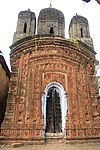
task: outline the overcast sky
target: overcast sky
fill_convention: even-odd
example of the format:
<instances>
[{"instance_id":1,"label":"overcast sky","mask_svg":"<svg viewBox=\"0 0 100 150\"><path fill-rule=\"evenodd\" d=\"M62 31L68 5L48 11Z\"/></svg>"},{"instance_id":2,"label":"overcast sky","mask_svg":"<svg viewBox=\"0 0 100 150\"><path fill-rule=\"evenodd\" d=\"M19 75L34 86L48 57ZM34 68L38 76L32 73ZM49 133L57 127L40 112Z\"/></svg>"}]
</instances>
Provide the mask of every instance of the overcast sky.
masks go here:
<instances>
[{"instance_id":1,"label":"overcast sky","mask_svg":"<svg viewBox=\"0 0 100 150\"><path fill-rule=\"evenodd\" d=\"M41 9L49 7L50 3L50 0L0 0L1 1L0 4L0 50L2 51L8 65L9 66L10 66L9 59L9 55L10 51L9 47L12 43L12 41L14 33L16 30L17 21L18 17L18 13L21 11L28 10L29 7L31 11L35 12L36 16L37 19L38 17L38 15ZM94 44L94 48L97 53L96 57L100 62L100 7L95 0L90 1L92 2L86 3L81 0L52 0L52 6L57 9L61 10L64 13L65 19L66 30L65 28L66 36L66 38L70 38L68 36L68 32L69 24L71 19L76 13L87 18L89 22L90 32L90 34L93 39Z\"/></svg>"}]
</instances>

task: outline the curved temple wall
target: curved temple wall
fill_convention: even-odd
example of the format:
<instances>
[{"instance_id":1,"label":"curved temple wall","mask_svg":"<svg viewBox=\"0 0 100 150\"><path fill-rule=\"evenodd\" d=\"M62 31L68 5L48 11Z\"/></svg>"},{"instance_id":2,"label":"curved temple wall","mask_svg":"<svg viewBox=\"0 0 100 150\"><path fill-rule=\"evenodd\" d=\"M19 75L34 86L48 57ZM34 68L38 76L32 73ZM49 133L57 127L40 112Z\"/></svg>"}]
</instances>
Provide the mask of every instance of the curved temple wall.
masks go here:
<instances>
[{"instance_id":1,"label":"curved temple wall","mask_svg":"<svg viewBox=\"0 0 100 150\"><path fill-rule=\"evenodd\" d=\"M38 36L27 38L15 43L11 46L11 55L10 53L11 61L11 67L12 73L9 92L6 114L3 124L2 123L1 135L8 137L11 141L15 140L24 141L24 143L27 138L29 141L38 142L43 141L46 137L45 132L44 115L42 112L42 99L45 90L48 84L53 83L51 82L60 84L63 88L65 92L67 107L66 113L65 130L65 135L61 138L72 139L89 139L90 137L95 138L99 137L99 102L96 96L96 86L94 80L94 72L95 52L88 47L84 44L79 41L75 42L67 40L63 38L55 36L44 36Z\"/></svg>"}]
</instances>

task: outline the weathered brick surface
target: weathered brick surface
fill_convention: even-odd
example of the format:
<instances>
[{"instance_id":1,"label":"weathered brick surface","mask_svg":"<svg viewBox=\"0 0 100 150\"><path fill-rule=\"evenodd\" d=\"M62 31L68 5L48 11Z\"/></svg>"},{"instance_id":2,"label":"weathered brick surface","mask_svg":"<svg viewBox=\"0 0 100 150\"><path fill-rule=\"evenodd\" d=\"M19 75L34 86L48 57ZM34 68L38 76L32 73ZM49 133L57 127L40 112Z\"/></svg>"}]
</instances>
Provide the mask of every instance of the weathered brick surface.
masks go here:
<instances>
[{"instance_id":1,"label":"weathered brick surface","mask_svg":"<svg viewBox=\"0 0 100 150\"><path fill-rule=\"evenodd\" d=\"M3 57L3 56L0 55L0 127L3 120L5 112L6 106L6 102L8 93L9 81L10 73Z\"/></svg>"},{"instance_id":2,"label":"weathered brick surface","mask_svg":"<svg viewBox=\"0 0 100 150\"><path fill-rule=\"evenodd\" d=\"M99 124L100 119L99 112L99 104L100 98L96 98L96 88L94 80L94 71L95 53L89 50L85 44L71 42L68 40L58 37L45 37L47 36L41 37L37 36L25 41L13 44L11 47L11 64L12 74L11 76L9 93L7 107L5 119L2 125L1 135L7 136L12 139L19 139L20 140L25 139L32 140L32 139L40 141L44 138L44 130L43 125L44 121L43 120L41 99L44 94L44 90L48 83L53 82L58 82L63 86L66 93L67 101L68 107L67 105L66 120L66 138L70 140L70 139L87 138L95 138L100 136L99 128L100 122Z\"/></svg>"}]
</instances>

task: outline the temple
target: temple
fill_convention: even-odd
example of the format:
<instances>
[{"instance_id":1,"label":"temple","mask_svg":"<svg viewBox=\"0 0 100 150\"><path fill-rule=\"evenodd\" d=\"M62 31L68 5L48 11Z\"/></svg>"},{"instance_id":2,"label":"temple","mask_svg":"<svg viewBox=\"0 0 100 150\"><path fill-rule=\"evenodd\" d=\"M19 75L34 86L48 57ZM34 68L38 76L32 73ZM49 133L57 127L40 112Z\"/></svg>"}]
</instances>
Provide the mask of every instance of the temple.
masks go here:
<instances>
[{"instance_id":1,"label":"temple","mask_svg":"<svg viewBox=\"0 0 100 150\"><path fill-rule=\"evenodd\" d=\"M84 17L77 14L74 16L72 18L69 25L69 39L66 39L65 34L65 19L64 15L61 11L56 9L52 7L49 7L41 10L37 20L35 13L29 10L21 11L18 15L18 20L16 30L14 34L13 41L12 45L10 46L11 76L9 89L5 116L3 122L1 126L1 132L2 142L6 142L10 143L15 141L25 143L36 143L38 144L52 141L53 142L65 142L65 143L74 141L99 141L100 137L100 99L98 81L95 72L96 65L99 65L95 57L96 53L94 50L93 41L90 35L89 26L88 20Z\"/></svg>"}]
</instances>

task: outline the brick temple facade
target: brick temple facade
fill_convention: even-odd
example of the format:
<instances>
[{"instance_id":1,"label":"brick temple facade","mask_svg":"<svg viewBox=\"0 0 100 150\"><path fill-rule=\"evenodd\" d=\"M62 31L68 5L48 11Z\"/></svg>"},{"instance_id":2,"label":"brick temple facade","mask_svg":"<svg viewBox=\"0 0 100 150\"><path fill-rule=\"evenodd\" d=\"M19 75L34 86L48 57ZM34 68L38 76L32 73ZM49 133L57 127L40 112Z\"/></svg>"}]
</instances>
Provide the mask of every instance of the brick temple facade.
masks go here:
<instances>
[{"instance_id":1,"label":"brick temple facade","mask_svg":"<svg viewBox=\"0 0 100 150\"><path fill-rule=\"evenodd\" d=\"M2 124L1 131L1 135L3 140L7 140L14 141L39 143L43 142L50 140L66 141L77 140L99 140L100 134L100 101L95 74L95 70L96 60L95 58L96 52L94 51L93 44L89 31L89 27L87 19L83 17L76 14L72 19L70 23L69 30L70 39L65 39L65 22L63 13L60 11L51 7L41 10L38 18L37 31L37 36L36 33L36 18L34 13L29 10L20 12L18 16L18 20L16 32L14 33L13 44L10 46L11 50L10 56L11 64L11 76L10 85L7 103L7 107L4 120Z\"/></svg>"}]
</instances>

